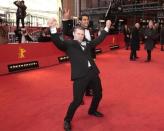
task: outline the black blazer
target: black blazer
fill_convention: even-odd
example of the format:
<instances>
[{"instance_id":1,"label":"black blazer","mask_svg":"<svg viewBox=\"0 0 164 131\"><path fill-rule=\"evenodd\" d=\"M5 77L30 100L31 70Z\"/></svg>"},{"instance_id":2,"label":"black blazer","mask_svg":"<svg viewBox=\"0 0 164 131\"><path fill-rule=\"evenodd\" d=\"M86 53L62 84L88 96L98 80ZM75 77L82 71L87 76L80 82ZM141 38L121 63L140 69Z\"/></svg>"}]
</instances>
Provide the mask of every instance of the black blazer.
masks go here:
<instances>
[{"instance_id":1,"label":"black blazer","mask_svg":"<svg viewBox=\"0 0 164 131\"><path fill-rule=\"evenodd\" d=\"M86 41L86 48L84 52L81 47L79 42L75 40L67 40L63 41L60 39L58 34L53 34L51 35L53 43L57 46L57 48L65 52L69 56L71 65L71 80L73 80L81 78L86 76L89 70L88 65L88 61L89 61L95 73L95 74L99 74L99 71L94 61L91 56L91 48L96 46L101 43L104 39L106 37L107 33L106 31L102 31L101 35L97 38L95 40L91 41L90 42Z\"/></svg>"},{"instance_id":2,"label":"black blazer","mask_svg":"<svg viewBox=\"0 0 164 131\"><path fill-rule=\"evenodd\" d=\"M155 36L156 38L155 34L155 30L153 29L148 28L145 30L145 34L144 35L148 37L145 39L145 49L148 50L152 50L154 48Z\"/></svg>"},{"instance_id":3,"label":"black blazer","mask_svg":"<svg viewBox=\"0 0 164 131\"><path fill-rule=\"evenodd\" d=\"M140 38L139 31L135 26L132 30L131 35L131 42L130 46L131 44L131 49L138 50L139 48Z\"/></svg>"}]
</instances>

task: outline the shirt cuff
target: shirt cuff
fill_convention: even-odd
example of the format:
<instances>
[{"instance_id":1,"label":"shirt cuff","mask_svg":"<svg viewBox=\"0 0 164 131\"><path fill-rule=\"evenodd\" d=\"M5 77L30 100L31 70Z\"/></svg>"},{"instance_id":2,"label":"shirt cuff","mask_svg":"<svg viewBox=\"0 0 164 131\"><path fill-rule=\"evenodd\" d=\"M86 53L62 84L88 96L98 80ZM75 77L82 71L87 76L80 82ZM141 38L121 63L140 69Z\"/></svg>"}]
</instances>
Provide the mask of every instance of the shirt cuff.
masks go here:
<instances>
[{"instance_id":1,"label":"shirt cuff","mask_svg":"<svg viewBox=\"0 0 164 131\"><path fill-rule=\"evenodd\" d=\"M104 30L107 32L109 32L109 28L105 27Z\"/></svg>"},{"instance_id":2,"label":"shirt cuff","mask_svg":"<svg viewBox=\"0 0 164 131\"><path fill-rule=\"evenodd\" d=\"M54 27L50 28L51 35L52 34L53 34L57 33L57 29Z\"/></svg>"}]
</instances>

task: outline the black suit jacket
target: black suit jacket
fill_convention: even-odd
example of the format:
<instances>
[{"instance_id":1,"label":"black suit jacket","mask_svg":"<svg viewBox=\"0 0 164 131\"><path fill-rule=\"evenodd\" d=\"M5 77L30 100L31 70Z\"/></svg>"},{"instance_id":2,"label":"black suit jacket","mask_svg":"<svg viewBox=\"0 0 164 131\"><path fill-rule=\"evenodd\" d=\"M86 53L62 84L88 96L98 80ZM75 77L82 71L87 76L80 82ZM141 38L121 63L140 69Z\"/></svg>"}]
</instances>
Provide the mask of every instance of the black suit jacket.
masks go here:
<instances>
[{"instance_id":1,"label":"black suit jacket","mask_svg":"<svg viewBox=\"0 0 164 131\"><path fill-rule=\"evenodd\" d=\"M145 49L148 50L152 50L154 48L155 36L156 38L155 34L155 30L153 29L148 28L145 30L145 34L144 35L148 37L145 39Z\"/></svg>"},{"instance_id":2,"label":"black suit jacket","mask_svg":"<svg viewBox=\"0 0 164 131\"><path fill-rule=\"evenodd\" d=\"M16 14L17 18L25 18L26 16L26 11L27 7L23 4L22 5L22 1L15 1L14 3L18 8Z\"/></svg>"},{"instance_id":3,"label":"black suit jacket","mask_svg":"<svg viewBox=\"0 0 164 131\"><path fill-rule=\"evenodd\" d=\"M138 50L139 48L140 39L139 30L135 27L134 27L131 33L131 49L134 50Z\"/></svg>"},{"instance_id":4,"label":"black suit jacket","mask_svg":"<svg viewBox=\"0 0 164 131\"><path fill-rule=\"evenodd\" d=\"M63 51L69 56L71 65L71 79L74 80L81 78L86 76L89 70L88 65L88 61L89 61L95 73L95 74L99 74L99 71L94 61L91 56L91 50L90 48L94 47L101 43L104 39L106 37L107 33L106 31L102 31L101 35L97 38L95 40L91 41L90 42L86 41L87 43L85 51L83 51L81 47L79 42L75 40L69 40L63 41L60 39L58 34L51 34L53 43L58 47L56 48L58 48Z\"/></svg>"}]
</instances>

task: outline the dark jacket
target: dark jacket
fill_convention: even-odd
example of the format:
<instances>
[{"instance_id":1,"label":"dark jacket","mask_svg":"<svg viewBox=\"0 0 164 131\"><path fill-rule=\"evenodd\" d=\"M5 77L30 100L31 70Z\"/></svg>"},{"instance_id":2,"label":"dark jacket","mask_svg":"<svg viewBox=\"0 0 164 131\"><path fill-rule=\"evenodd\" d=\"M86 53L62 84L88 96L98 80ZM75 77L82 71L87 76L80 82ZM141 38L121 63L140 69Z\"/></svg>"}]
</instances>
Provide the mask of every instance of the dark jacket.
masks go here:
<instances>
[{"instance_id":1,"label":"dark jacket","mask_svg":"<svg viewBox=\"0 0 164 131\"><path fill-rule=\"evenodd\" d=\"M161 27L160 36L160 41L161 45L164 45L164 26L162 29Z\"/></svg>"},{"instance_id":2,"label":"dark jacket","mask_svg":"<svg viewBox=\"0 0 164 131\"><path fill-rule=\"evenodd\" d=\"M144 36L148 37L146 38L144 44L145 42L145 49L148 50L152 50L154 47L155 36L156 38L154 29L147 28L145 31L145 32Z\"/></svg>"},{"instance_id":3,"label":"dark jacket","mask_svg":"<svg viewBox=\"0 0 164 131\"><path fill-rule=\"evenodd\" d=\"M130 42L130 29L128 27L126 31L125 27L123 31L124 35L124 41L128 43Z\"/></svg>"},{"instance_id":4,"label":"dark jacket","mask_svg":"<svg viewBox=\"0 0 164 131\"><path fill-rule=\"evenodd\" d=\"M135 26L132 30L131 35L131 44L130 45L132 50L138 50L139 49L140 39L139 31Z\"/></svg>"},{"instance_id":5,"label":"dark jacket","mask_svg":"<svg viewBox=\"0 0 164 131\"><path fill-rule=\"evenodd\" d=\"M17 10L16 14L17 18L25 18L26 16L26 11L27 7L21 2L23 1L15 1L14 4L18 7Z\"/></svg>"},{"instance_id":6,"label":"dark jacket","mask_svg":"<svg viewBox=\"0 0 164 131\"><path fill-rule=\"evenodd\" d=\"M99 71L94 61L91 56L91 50L90 48L94 47L101 43L104 39L106 37L107 33L106 31L102 31L101 35L96 39L92 41L88 42L87 41L87 45L85 51L83 51L80 45L81 44L77 42L79 41L71 40L61 41L58 35L59 34L52 34L52 39L55 45L61 50L65 52L66 52L70 59L71 67L71 79L73 80L84 77L87 75L89 69L88 66L88 61L90 62L93 69L96 75L97 73L98 75Z\"/></svg>"}]
</instances>

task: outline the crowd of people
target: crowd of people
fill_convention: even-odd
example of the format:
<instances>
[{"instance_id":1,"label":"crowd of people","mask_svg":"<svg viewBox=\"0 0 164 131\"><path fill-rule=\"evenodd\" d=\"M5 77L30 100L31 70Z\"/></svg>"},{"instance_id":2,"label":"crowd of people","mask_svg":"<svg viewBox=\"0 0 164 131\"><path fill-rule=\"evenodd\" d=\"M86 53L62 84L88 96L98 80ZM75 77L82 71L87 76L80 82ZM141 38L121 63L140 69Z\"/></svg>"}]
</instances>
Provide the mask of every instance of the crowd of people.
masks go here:
<instances>
[{"instance_id":1,"label":"crowd of people","mask_svg":"<svg viewBox=\"0 0 164 131\"><path fill-rule=\"evenodd\" d=\"M144 43L144 47L147 52L147 60L146 58L145 62L149 62L151 61L151 57L152 51L156 46L157 43L160 43L161 45L161 51L164 51L164 46L163 48L164 42L164 28L162 25L160 28L158 23L154 23L151 19L146 26L144 25L141 29L141 27L140 23L137 23L131 28L126 25L124 27L124 31L123 29L124 36L125 46L128 51L129 47L131 49L130 58L131 61L135 61L138 57L137 55L137 51L140 50L140 44L141 42Z\"/></svg>"}]
</instances>

